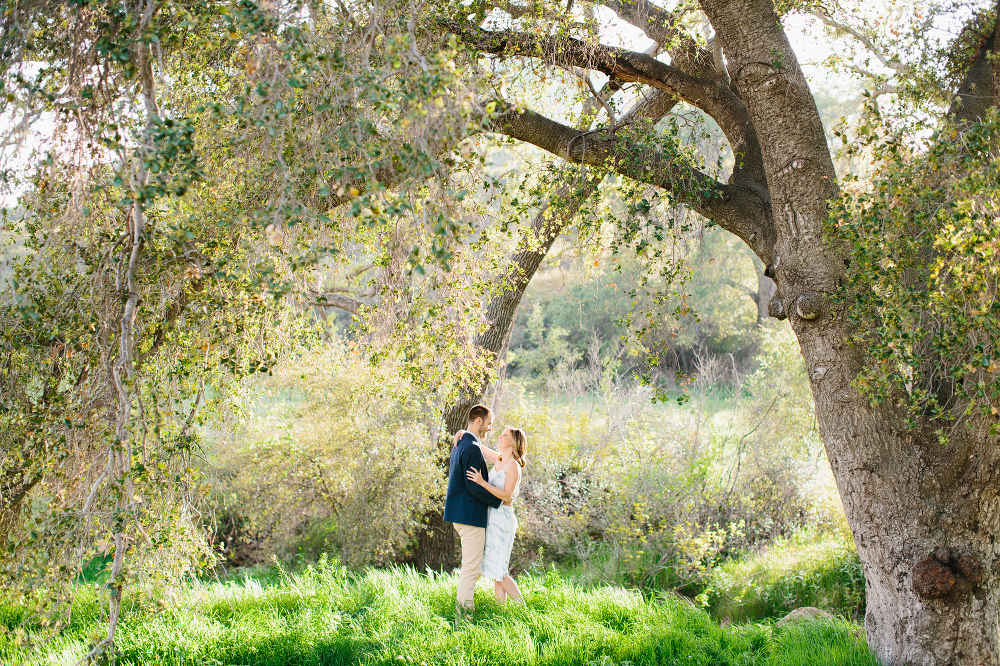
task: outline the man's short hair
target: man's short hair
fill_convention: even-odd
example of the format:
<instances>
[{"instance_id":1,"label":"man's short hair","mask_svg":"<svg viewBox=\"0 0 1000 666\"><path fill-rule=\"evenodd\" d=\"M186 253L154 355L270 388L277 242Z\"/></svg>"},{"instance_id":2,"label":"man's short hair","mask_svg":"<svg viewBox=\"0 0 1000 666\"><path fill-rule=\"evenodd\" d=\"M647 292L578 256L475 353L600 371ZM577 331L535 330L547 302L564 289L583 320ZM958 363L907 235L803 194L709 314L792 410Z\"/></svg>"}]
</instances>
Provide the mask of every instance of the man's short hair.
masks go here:
<instances>
[{"instance_id":1,"label":"man's short hair","mask_svg":"<svg viewBox=\"0 0 1000 666\"><path fill-rule=\"evenodd\" d=\"M481 418L485 420L487 416L492 414L491 410L486 405L478 404L470 408L468 416L468 422L471 423L476 420Z\"/></svg>"}]
</instances>

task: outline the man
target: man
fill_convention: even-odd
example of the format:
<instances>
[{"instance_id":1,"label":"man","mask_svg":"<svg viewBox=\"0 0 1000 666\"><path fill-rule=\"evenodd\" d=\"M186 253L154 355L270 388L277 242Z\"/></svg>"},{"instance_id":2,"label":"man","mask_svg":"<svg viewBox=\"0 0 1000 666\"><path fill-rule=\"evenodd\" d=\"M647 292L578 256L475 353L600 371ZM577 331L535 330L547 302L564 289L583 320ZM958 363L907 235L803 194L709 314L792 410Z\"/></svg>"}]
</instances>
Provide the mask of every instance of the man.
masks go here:
<instances>
[{"instance_id":1,"label":"man","mask_svg":"<svg viewBox=\"0 0 1000 666\"><path fill-rule=\"evenodd\" d=\"M467 431L454 447L450 458L449 479L443 519L452 522L461 539L462 565L457 591L457 618L471 615L474 608L474 592L484 553L488 506L499 507L501 500L466 477L466 471L472 468L478 469L486 476L485 461L479 446L485 436L491 429L493 417L491 410L483 405L475 405L469 410Z\"/></svg>"}]
</instances>

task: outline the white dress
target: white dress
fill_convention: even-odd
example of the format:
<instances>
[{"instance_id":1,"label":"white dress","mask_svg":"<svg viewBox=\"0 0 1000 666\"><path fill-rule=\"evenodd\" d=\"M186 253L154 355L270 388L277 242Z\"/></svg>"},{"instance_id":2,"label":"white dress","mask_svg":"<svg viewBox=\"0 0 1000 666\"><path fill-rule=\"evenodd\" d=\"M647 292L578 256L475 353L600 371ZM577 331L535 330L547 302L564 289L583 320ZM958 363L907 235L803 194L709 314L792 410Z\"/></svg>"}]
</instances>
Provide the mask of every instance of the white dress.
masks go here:
<instances>
[{"instance_id":1,"label":"white dress","mask_svg":"<svg viewBox=\"0 0 1000 666\"><path fill-rule=\"evenodd\" d=\"M485 549L482 565L482 574L488 578L499 581L508 575L509 562L518 523L511 506L502 503L498 508L489 508L486 530ZM493 468L489 474L489 483L495 487L504 489L506 481L506 465L503 469ZM519 485L520 479L512 494L516 496ZM507 465L516 464L516 461L510 461Z\"/></svg>"}]
</instances>

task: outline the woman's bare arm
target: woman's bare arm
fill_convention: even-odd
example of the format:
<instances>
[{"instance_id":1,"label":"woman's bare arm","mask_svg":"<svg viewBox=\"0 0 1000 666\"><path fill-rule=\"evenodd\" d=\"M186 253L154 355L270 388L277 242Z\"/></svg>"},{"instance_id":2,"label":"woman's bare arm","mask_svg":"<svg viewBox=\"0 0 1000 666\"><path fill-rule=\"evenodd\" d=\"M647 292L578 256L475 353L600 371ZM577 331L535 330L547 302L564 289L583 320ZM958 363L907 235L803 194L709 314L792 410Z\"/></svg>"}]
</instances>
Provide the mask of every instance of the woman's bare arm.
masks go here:
<instances>
[{"instance_id":1,"label":"woman's bare arm","mask_svg":"<svg viewBox=\"0 0 1000 666\"><path fill-rule=\"evenodd\" d=\"M504 490L507 497L501 497L505 504L511 504L513 495L521 476L521 468L519 463L515 461L508 464L507 473L505 477L505 486ZM514 473L510 473L512 469Z\"/></svg>"},{"instance_id":2,"label":"woman's bare arm","mask_svg":"<svg viewBox=\"0 0 1000 666\"><path fill-rule=\"evenodd\" d=\"M499 454L497 451L490 449L484 445L478 444L485 460L492 464L496 464L499 459ZM457 444L460 438L465 434L466 430L460 430L454 435L453 442L453 446Z\"/></svg>"},{"instance_id":3,"label":"woman's bare arm","mask_svg":"<svg viewBox=\"0 0 1000 666\"><path fill-rule=\"evenodd\" d=\"M466 475L468 479L483 487L496 497L502 500L508 505L511 501L514 490L520 477L521 471L520 466L516 463L510 466L515 472L506 477L505 487L501 489L494 486L484 479L480 471L474 468L467 470Z\"/></svg>"},{"instance_id":4,"label":"woman's bare arm","mask_svg":"<svg viewBox=\"0 0 1000 666\"><path fill-rule=\"evenodd\" d=\"M489 448L484 445L480 444L479 446L481 450L485 460L495 465L499 459L499 453Z\"/></svg>"}]
</instances>

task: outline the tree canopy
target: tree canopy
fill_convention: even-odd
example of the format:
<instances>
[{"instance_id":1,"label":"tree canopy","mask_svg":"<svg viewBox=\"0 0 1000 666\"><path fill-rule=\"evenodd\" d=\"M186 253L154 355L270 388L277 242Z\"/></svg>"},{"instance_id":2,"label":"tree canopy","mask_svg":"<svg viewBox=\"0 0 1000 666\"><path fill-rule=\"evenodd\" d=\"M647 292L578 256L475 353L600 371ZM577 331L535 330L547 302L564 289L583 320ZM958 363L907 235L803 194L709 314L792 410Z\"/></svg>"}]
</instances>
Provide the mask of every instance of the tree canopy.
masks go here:
<instances>
[{"instance_id":1,"label":"tree canopy","mask_svg":"<svg viewBox=\"0 0 1000 666\"><path fill-rule=\"evenodd\" d=\"M371 359L392 357L445 400L480 389L511 329L495 326L553 241L573 220L583 241L609 253L631 252L647 266L648 308L634 328L655 338L669 281L681 273L674 247L690 210L747 244L776 285L767 312L792 323L807 365L820 427L869 579L868 638L889 663L998 663L996 554L986 546L1000 530L994 470L997 420L996 324L998 13L995 3L887 4L702 0L698 5L637 2L301 2L105 0L15 0L0 15L0 111L7 119L3 179L20 203L5 211L7 241L22 248L3 276L1 519L10 546L4 576L66 579L74 564L97 552L113 557L110 636L94 653L112 646L124 575L179 534L197 543L189 497L198 424L255 372L267 372L294 342L319 334L310 313L329 304L356 312ZM838 130L850 158L872 170L839 179L819 111L782 22L805 16L836 52L827 64L861 77L871 101L859 117ZM544 150L515 193L511 176L488 168L488 152L510 141ZM34 511L25 500L44 479L46 511ZM593 201L613 188L623 206L601 209ZM948 626L961 637L941 648Z\"/></svg>"}]
</instances>

